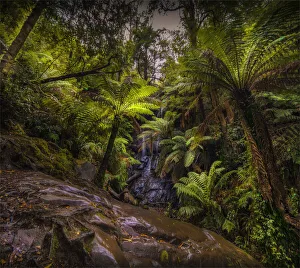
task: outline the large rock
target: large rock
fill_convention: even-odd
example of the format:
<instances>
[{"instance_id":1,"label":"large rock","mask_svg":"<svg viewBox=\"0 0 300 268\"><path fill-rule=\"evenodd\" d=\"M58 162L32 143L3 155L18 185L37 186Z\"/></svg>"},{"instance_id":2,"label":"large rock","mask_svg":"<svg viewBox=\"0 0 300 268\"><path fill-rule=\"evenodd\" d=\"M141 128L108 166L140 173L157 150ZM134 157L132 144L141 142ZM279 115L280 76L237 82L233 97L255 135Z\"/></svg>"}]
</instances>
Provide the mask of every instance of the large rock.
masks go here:
<instances>
[{"instance_id":1,"label":"large rock","mask_svg":"<svg viewBox=\"0 0 300 268\"><path fill-rule=\"evenodd\" d=\"M96 171L96 166L89 162L85 162L81 164L78 164L75 169L78 174L80 179L91 182L93 181L96 175L97 169Z\"/></svg>"},{"instance_id":2,"label":"large rock","mask_svg":"<svg viewBox=\"0 0 300 268\"><path fill-rule=\"evenodd\" d=\"M68 150L60 148L56 144L37 138L29 137L25 135L8 135L0 135L0 169L21 169L38 170L62 179L70 178L74 178L75 174L75 162L71 154Z\"/></svg>"},{"instance_id":3,"label":"large rock","mask_svg":"<svg viewBox=\"0 0 300 268\"><path fill-rule=\"evenodd\" d=\"M141 165L136 168L141 175L142 176L138 176L132 180L128 181L128 188L133 196L140 201L140 204L145 205L162 207L166 206L170 203L177 204L177 198L175 190L173 188L173 183L171 179L165 178L161 178L155 175L154 172L156 165L158 155L151 157L147 156L144 156L140 158Z\"/></svg>"},{"instance_id":4,"label":"large rock","mask_svg":"<svg viewBox=\"0 0 300 268\"><path fill-rule=\"evenodd\" d=\"M163 178L164 179L153 176L146 176L142 175L131 183L128 187L133 196L141 201L140 203L144 205L157 206L165 206L169 203L176 203L177 199L175 189L173 189L173 184L172 180Z\"/></svg>"},{"instance_id":5,"label":"large rock","mask_svg":"<svg viewBox=\"0 0 300 268\"><path fill-rule=\"evenodd\" d=\"M259 263L250 256L214 232L196 227L190 224L168 218L154 211L144 209L119 202L113 199L105 191L97 191L90 185L81 190L78 186L58 180L39 172L10 171L0 173L1 212L0 217L1 228L0 235L0 259L3 266L16 267L127 267L152 267L156 266L175 267L260 267Z\"/></svg>"}]
</instances>

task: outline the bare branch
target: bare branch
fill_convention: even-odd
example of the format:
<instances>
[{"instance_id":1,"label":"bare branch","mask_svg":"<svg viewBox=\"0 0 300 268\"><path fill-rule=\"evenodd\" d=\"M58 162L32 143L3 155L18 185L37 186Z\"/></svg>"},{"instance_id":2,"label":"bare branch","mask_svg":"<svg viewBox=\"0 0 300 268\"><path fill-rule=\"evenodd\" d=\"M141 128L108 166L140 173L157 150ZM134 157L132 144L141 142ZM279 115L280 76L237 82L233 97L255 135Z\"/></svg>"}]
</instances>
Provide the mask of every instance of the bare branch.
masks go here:
<instances>
[{"instance_id":1,"label":"bare branch","mask_svg":"<svg viewBox=\"0 0 300 268\"><path fill-rule=\"evenodd\" d=\"M183 8L184 8L184 6L180 6L173 8L169 8L162 6L162 8L164 12L175 11L179 10Z\"/></svg>"},{"instance_id":2,"label":"bare branch","mask_svg":"<svg viewBox=\"0 0 300 268\"><path fill-rule=\"evenodd\" d=\"M112 72L102 72L100 71L111 65L111 62L113 58L116 58L116 56L111 56L108 60L107 64L106 64L102 66L91 70L68 74L60 76L47 78L40 81L39 83L43 84L47 83L61 80L65 80L71 78L81 77L89 75L104 73L116 73L120 71L121 70L119 70Z\"/></svg>"}]
</instances>

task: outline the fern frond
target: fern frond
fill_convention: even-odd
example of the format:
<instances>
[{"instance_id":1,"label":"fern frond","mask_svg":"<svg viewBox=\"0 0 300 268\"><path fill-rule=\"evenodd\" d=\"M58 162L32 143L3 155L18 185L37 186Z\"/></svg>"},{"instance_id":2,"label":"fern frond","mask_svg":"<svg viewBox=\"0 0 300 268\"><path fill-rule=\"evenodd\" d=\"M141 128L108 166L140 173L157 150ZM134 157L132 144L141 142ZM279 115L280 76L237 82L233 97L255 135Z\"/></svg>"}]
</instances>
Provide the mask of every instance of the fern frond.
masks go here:
<instances>
[{"instance_id":1,"label":"fern frond","mask_svg":"<svg viewBox=\"0 0 300 268\"><path fill-rule=\"evenodd\" d=\"M226 173L220 178L215 186L215 189L219 189L223 188L227 183L228 185L228 180L233 178L234 176L234 175L238 174L238 171L237 170L233 170L231 171L230 171Z\"/></svg>"},{"instance_id":2,"label":"fern frond","mask_svg":"<svg viewBox=\"0 0 300 268\"><path fill-rule=\"evenodd\" d=\"M235 227L235 224L227 219L226 218L222 226L222 230L226 230L229 234Z\"/></svg>"},{"instance_id":3,"label":"fern frond","mask_svg":"<svg viewBox=\"0 0 300 268\"><path fill-rule=\"evenodd\" d=\"M188 218L189 218L196 215L200 214L203 210L201 207L197 206L184 206L180 207L179 211L179 215L184 216Z\"/></svg>"}]
</instances>

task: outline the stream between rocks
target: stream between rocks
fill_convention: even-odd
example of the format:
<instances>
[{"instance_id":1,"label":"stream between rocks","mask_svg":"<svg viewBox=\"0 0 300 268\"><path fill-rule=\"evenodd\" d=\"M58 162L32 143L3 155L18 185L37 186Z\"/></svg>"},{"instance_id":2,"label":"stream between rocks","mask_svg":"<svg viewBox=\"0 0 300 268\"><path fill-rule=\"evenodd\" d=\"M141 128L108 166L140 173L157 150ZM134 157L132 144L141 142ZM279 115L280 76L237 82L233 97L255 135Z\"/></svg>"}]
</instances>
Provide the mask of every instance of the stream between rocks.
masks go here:
<instances>
[{"instance_id":1,"label":"stream between rocks","mask_svg":"<svg viewBox=\"0 0 300 268\"><path fill-rule=\"evenodd\" d=\"M259 263L246 253L222 237L211 231L199 228L191 224L167 218L153 210L147 210L117 201L112 198L104 191L95 189L92 184L78 185L71 182L65 182L39 172L19 171L10 171L0 173L1 212L0 217L0 258L2 267L150 267L262 267Z\"/></svg>"}]
</instances>

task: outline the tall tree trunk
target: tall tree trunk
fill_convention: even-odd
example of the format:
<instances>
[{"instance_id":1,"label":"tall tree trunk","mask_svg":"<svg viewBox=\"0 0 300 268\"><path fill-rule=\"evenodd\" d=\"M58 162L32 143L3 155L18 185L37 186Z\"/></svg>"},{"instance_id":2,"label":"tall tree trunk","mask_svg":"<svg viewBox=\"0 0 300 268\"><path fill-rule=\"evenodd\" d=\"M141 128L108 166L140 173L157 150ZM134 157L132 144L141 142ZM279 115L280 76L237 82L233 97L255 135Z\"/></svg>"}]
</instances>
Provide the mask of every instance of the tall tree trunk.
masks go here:
<instances>
[{"instance_id":1,"label":"tall tree trunk","mask_svg":"<svg viewBox=\"0 0 300 268\"><path fill-rule=\"evenodd\" d=\"M244 125L245 133L251 145L253 159L258 169L259 185L260 189L265 200L269 200L273 204L282 211L288 210L287 201L287 195L283 183L280 178L272 143L271 139L265 119L259 107L250 91L246 90L236 90L234 93L234 97Z\"/></svg>"},{"instance_id":2,"label":"tall tree trunk","mask_svg":"<svg viewBox=\"0 0 300 268\"><path fill-rule=\"evenodd\" d=\"M113 150L114 142L117 136L120 123L120 122L119 118L115 117L112 128L111 132L107 146L102 162L98 171L95 178L95 184L101 188L103 188L104 183L105 179L105 173L107 169L109 163L109 159Z\"/></svg>"},{"instance_id":3,"label":"tall tree trunk","mask_svg":"<svg viewBox=\"0 0 300 268\"><path fill-rule=\"evenodd\" d=\"M196 114L195 118L195 122L198 124L200 124L205 120L206 116L205 112L203 99L201 93L202 90L201 87L197 87L195 91L198 99L197 106L195 110Z\"/></svg>"},{"instance_id":4,"label":"tall tree trunk","mask_svg":"<svg viewBox=\"0 0 300 268\"><path fill-rule=\"evenodd\" d=\"M226 119L223 113L223 110L219 110L217 114L217 117L219 121L221 126L221 130L223 135L226 136L226 125L227 127ZM217 91L214 89L210 90L211 100L213 108L215 108L219 106L219 97Z\"/></svg>"},{"instance_id":5,"label":"tall tree trunk","mask_svg":"<svg viewBox=\"0 0 300 268\"><path fill-rule=\"evenodd\" d=\"M143 76L144 80L146 80L147 82L148 78L148 50L149 49L145 48L144 63L144 68L143 72L144 78Z\"/></svg>"},{"instance_id":6,"label":"tall tree trunk","mask_svg":"<svg viewBox=\"0 0 300 268\"><path fill-rule=\"evenodd\" d=\"M8 49L8 50L4 55L0 63L0 74L8 71L6 67L8 66L9 62L10 62L15 59L15 58L23 46L28 36L34 27L40 16L47 5L47 1L40 0L33 9L31 13L27 19L24 23L19 33L12 43Z\"/></svg>"}]
</instances>

